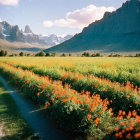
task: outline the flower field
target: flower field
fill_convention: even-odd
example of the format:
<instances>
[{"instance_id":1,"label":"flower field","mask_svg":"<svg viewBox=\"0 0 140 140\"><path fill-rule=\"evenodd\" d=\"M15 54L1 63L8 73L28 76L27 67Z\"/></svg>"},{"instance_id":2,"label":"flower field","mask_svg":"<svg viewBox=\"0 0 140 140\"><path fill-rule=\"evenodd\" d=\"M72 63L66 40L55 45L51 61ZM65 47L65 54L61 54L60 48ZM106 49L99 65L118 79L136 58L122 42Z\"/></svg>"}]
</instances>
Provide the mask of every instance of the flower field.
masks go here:
<instances>
[{"instance_id":1,"label":"flower field","mask_svg":"<svg viewBox=\"0 0 140 140\"><path fill-rule=\"evenodd\" d=\"M86 58L74 57L70 58L70 57L63 58L59 57L50 58L36 58L30 57L26 58L20 58L16 57L10 58L4 58L0 58L0 74L4 76L10 83L18 89L22 91L24 95L43 108L46 108L52 119L57 123L59 127L66 130L71 133L75 134L79 134L91 136L95 139L140 139L140 70L140 58Z\"/></svg>"}]
</instances>

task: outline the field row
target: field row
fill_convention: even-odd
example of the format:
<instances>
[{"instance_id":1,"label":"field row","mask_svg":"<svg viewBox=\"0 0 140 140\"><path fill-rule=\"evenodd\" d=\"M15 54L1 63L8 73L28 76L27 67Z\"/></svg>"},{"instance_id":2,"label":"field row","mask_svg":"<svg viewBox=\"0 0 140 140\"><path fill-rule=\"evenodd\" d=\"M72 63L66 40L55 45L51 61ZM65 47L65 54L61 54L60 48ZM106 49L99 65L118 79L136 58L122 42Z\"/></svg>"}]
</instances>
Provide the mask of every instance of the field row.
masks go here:
<instances>
[{"instance_id":1,"label":"field row","mask_svg":"<svg viewBox=\"0 0 140 140\"><path fill-rule=\"evenodd\" d=\"M90 96L98 94L103 99L108 99L110 103L108 106L109 107L113 109L113 113L118 114L119 110L123 110L127 112L134 110L135 109L140 115L140 91L136 91L138 90L132 88L130 83L129 85L123 86L121 84L114 82L108 81L110 80L102 79L98 78L91 75L85 76L80 73L74 73L66 71L62 71L57 69L48 68L39 68L31 67L24 65L16 65L14 64L15 67L19 67L25 70L29 70L35 73L35 74L39 74L40 76L44 76L48 78L50 80L56 80L60 82L61 81L63 86L71 88L83 94L87 92ZM121 103L121 107L120 105Z\"/></svg>"},{"instance_id":2,"label":"field row","mask_svg":"<svg viewBox=\"0 0 140 140\"><path fill-rule=\"evenodd\" d=\"M61 69L63 69L67 71L70 71L75 73L78 72L83 74L84 75L93 74L95 76L102 78L106 78L112 81L113 82L115 81L120 83L124 85L128 84L126 83L129 82L135 87L138 88L140 88L140 70L139 73L134 73L133 70L131 72L123 70L120 68L118 71L116 68L106 69L106 67L102 68L104 67L93 66L87 65L88 66L84 65L85 66L80 65L82 66L69 67L71 68L67 67L61 67Z\"/></svg>"},{"instance_id":3,"label":"field row","mask_svg":"<svg viewBox=\"0 0 140 140\"><path fill-rule=\"evenodd\" d=\"M76 73L78 72L83 74L84 75L92 74L93 75L97 77L106 78L112 81L113 82L115 81L125 85L127 82L128 80L134 87L139 88L140 86L140 67L139 58L120 58L122 59L116 58L107 58L83 58L65 58L64 60L60 58L46 58L48 59L42 58L38 59L32 58L31 57L29 63L27 59L28 58L20 59L13 59L15 58L9 59L8 58L6 59L0 60L2 61L14 64L24 64L26 61L26 66L33 67L48 67L52 67L56 69L60 69L73 72Z\"/></svg>"},{"instance_id":4,"label":"field row","mask_svg":"<svg viewBox=\"0 0 140 140\"><path fill-rule=\"evenodd\" d=\"M106 137L109 139L116 138L140 138L139 132L140 126L140 118L135 110L129 112L127 115L125 111L119 111L117 118L113 115L112 109L107 107L109 103L108 99L102 100L99 95L95 95L89 96L88 93L84 94L79 93L76 91L69 88L64 88L60 81L54 81L46 77L40 76L31 72L27 70L23 70L19 68L16 68L7 64L0 63L0 71L3 76L19 89L28 97L36 103L46 107L48 111L52 117L59 125L59 126L64 128L68 131L79 133L89 134L98 139L102 139ZM100 135L95 135L98 133Z\"/></svg>"}]
</instances>

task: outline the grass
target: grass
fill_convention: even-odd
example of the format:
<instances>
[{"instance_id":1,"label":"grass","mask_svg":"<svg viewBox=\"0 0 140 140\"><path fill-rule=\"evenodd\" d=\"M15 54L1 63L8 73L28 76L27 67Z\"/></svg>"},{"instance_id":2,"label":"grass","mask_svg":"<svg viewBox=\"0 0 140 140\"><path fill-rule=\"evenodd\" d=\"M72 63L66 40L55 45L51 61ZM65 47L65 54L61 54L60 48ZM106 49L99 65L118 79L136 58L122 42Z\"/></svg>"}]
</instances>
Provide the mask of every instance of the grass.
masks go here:
<instances>
[{"instance_id":1,"label":"grass","mask_svg":"<svg viewBox=\"0 0 140 140\"><path fill-rule=\"evenodd\" d=\"M15 103L10 94L4 87L1 82L0 85L0 129L1 127L4 135L3 138L2 136L3 140L7 139L12 140L38 140L40 139L36 136L34 134L32 130L24 119L19 112Z\"/></svg>"}]
</instances>

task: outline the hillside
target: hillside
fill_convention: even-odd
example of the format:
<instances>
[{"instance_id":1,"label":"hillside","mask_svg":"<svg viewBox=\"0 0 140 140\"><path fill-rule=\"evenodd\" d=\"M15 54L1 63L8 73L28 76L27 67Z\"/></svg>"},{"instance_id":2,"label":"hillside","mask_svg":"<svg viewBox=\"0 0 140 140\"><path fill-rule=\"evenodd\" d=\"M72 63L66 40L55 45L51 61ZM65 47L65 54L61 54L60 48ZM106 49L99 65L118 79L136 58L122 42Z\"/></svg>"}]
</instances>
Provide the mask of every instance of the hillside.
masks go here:
<instances>
[{"instance_id":1,"label":"hillside","mask_svg":"<svg viewBox=\"0 0 140 140\"><path fill-rule=\"evenodd\" d=\"M103 18L102 19L91 24L87 27L83 29L82 33L76 35L71 39L63 43L48 49L44 51L47 52L76 52L90 50L96 50L104 52L114 52L120 51L118 52L129 51L140 51L140 1L138 0L130 0L123 4L121 8L117 9L115 12L109 13L110 12L105 13Z\"/></svg>"}]
</instances>

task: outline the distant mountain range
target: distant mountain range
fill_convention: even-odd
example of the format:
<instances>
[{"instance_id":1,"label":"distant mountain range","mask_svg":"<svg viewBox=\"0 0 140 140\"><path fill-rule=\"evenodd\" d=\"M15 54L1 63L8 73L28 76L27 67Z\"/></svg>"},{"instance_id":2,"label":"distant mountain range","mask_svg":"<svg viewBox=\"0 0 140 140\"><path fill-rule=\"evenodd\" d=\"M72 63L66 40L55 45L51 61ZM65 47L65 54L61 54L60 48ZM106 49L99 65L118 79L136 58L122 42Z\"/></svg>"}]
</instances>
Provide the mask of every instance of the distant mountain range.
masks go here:
<instances>
[{"instance_id":1,"label":"distant mountain range","mask_svg":"<svg viewBox=\"0 0 140 140\"><path fill-rule=\"evenodd\" d=\"M62 37L58 36L54 34L47 36L40 35L34 34L28 25L25 26L25 29L23 33L23 31L19 29L18 25L13 26L8 23L9 22L3 21L1 22L0 23L0 39L11 42L15 42L30 43L37 43L41 45L46 45L47 47L51 47L63 42L73 37L71 36L73 35L69 35Z\"/></svg>"},{"instance_id":2,"label":"distant mountain range","mask_svg":"<svg viewBox=\"0 0 140 140\"><path fill-rule=\"evenodd\" d=\"M74 36L70 35L62 36L58 36L54 34L52 34L47 36L45 35L46 36L42 35L39 36L40 40L44 41L47 46L54 46L59 44L63 42L72 38Z\"/></svg>"},{"instance_id":3,"label":"distant mountain range","mask_svg":"<svg viewBox=\"0 0 140 140\"><path fill-rule=\"evenodd\" d=\"M140 0L130 0L125 2L122 6L122 7L111 13L107 12L105 13L103 18L102 19L91 24L87 27L83 29L82 33L78 34L77 34L72 38L71 39L53 47L45 50L45 52L77 52L91 50L96 50L104 52L133 51L140 51Z\"/></svg>"}]
</instances>

